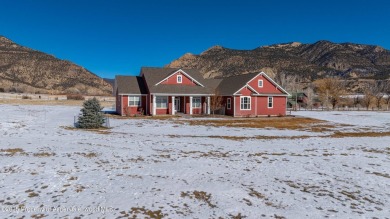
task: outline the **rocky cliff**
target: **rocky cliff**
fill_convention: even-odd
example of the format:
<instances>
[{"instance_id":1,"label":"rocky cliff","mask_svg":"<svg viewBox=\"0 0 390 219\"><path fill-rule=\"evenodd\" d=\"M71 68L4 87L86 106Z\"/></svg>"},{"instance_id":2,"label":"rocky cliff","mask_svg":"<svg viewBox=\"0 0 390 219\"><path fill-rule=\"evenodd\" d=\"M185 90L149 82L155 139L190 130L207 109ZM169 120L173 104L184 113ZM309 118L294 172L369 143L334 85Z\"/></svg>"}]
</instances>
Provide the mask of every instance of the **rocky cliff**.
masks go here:
<instances>
[{"instance_id":1,"label":"rocky cliff","mask_svg":"<svg viewBox=\"0 0 390 219\"><path fill-rule=\"evenodd\" d=\"M69 61L61 60L50 55L19 45L4 37L0 36L0 87L6 91L26 92L35 93L77 93L93 95L108 95L112 94L112 86L101 78L84 68Z\"/></svg>"}]
</instances>

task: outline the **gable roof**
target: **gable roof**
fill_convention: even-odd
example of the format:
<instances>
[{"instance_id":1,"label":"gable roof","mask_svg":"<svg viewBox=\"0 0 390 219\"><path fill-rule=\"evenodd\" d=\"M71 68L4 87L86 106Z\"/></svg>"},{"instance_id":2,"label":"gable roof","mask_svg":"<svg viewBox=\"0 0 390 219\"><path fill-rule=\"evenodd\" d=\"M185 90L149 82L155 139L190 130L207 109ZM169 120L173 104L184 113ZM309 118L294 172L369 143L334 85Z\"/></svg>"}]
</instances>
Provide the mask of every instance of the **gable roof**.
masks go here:
<instances>
[{"instance_id":1,"label":"gable roof","mask_svg":"<svg viewBox=\"0 0 390 219\"><path fill-rule=\"evenodd\" d=\"M210 94L210 95L214 94L214 91L218 84L219 84L220 80L212 79L204 79L199 70L195 69L166 68L142 67L140 75L144 77L150 93L162 93L173 94L177 93L188 94ZM179 70L181 70L193 79L203 86L174 85L162 84L158 83L162 81Z\"/></svg>"},{"instance_id":2,"label":"gable roof","mask_svg":"<svg viewBox=\"0 0 390 219\"><path fill-rule=\"evenodd\" d=\"M203 87L205 86L202 84L190 75L185 72L184 70L180 69L179 69L177 70L161 80L161 81L156 84L157 85L158 85L174 75L179 72L180 72L186 76L188 78L194 82L198 85L202 86Z\"/></svg>"},{"instance_id":3,"label":"gable roof","mask_svg":"<svg viewBox=\"0 0 390 219\"><path fill-rule=\"evenodd\" d=\"M234 76L224 78L217 88L220 94L218 95L227 96L233 95L235 94L241 90L242 88L247 87L256 93L260 94L250 86L249 87L249 82L259 75L260 75L264 76L267 80L278 88L286 95L291 95L279 85L271 78L263 72L259 72L261 73L252 73Z\"/></svg>"},{"instance_id":4,"label":"gable roof","mask_svg":"<svg viewBox=\"0 0 390 219\"><path fill-rule=\"evenodd\" d=\"M123 76L119 75L115 77L115 84L119 95L128 94L137 94L135 95L147 94L147 91L143 78L139 76Z\"/></svg>"},{"instance_id":5,"label":"gable roof","mask_svg":"<svg viewBox=\"0 0 390 219\"><path fill-rule=\"evenodd\" d=\"M229 96L232 95L244 87L247 83L248 82L257 75L260 73L248 73L250 74L245 74L239 75L223 78L217 89L219 93L219 95L225 96Z\"/></svg>"}]
</instances>

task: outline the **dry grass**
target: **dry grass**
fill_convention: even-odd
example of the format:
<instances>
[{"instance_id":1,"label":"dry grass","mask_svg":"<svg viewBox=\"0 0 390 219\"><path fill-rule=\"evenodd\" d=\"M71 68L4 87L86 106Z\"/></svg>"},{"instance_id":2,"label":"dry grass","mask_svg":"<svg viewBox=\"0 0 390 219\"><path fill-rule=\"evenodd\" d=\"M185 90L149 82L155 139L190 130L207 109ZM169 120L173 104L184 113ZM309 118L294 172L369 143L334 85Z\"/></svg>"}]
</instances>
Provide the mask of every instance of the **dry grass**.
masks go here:
<instances>
[{"instance_id":1,"label":"dry grass","mask_svg":"<svg viewBox=\"0 0 390 219\"><path fill-rule=\"evenodd\" d=\"M342 132L336 131L338 132L335 132L331 135L327 136L329 137L336 138L353 137L379 137L390 136L390 132Z\"/></svg>"},{"instance_id":2,"label":"dry grass","mask_svg":"<svg viewBox=\"0 0 390 219\"><path fill-rule=\"evenodd\" d=\"M107 114L107 116L116 119L145 119L162 120L169 120L177 118L181 118L179 116L175 115L162 115L152 116L146 115L128 116L123 116L115 114Z\"/></svg>"},{"instance_id":3,"label":"dry grass","mask_svg":"<svg viewBox=\"0 0 390 219\"><path fill-rule=\"evenodd\" d=\"M34 153L33 156L38 157L48 157L56 155L54 154L56 153L41 152L39 153Z\"/></svg>"},{"instance_id":4,"label":"dry grass","mask_svg":"<svg viewBox=\"0 0 390 219\"><path fill-rule=\"evenodd\" d=\"M5 155L9 156L13 156L18 153L21 154L26 154L23 149L19 148L10 148L8 149L0 149L0 152L4 152L8 154Z\"/></svg>"},{"instance_id":5,"label":"dry grass","mask_svg":"<svg viewBox=\"0 0 390 219\"><path fill-rule=\"evenodd\" d=\"M98 155L97 154L93 152L87 153L81 152L83 153L77 152L75 152L75 154L80 155L84 157L89 158L97 157Z\"/></svg>"},{"instance_id":6,"label":"dry grass","mask_svg":"<svg viewBox=\"0 0 390 219\"><path fill-rule=\"evenodd\" d=\"M207 193L203 191L196 191L196 190L192 192L181 192L181 197L186 198L184 197L189 197L191 199L196 199L205 203L210 207L213 208L217 207L216 205L211 203L211 194Z\"/></svg>"},{"instance_id":7,"label":"dry grass","mask_svg":"<svg viewBox=\"0 0 390 219\"><path fill-rule=\"evenodd\" d=\"M141 214L145 216L143 217L139 217L142 218L157 219L161 219L168 215L164 214L163 214L161 210L152 211L152 210L147 209L144 207L133 207L132 206L131 211L127 212L125 211L121 211L120 214L123 215L124 218L138 218L137 215Z\"/></svg>"},{"instance_id":8,"label":"dry grass","mask_svg":"<svg viewBox=\"0 0 390 219\"><path fill-rule=\"evenodd\" d=\"M77 106L82 106L84 101L80 100L48 100L30 99L0 99L0 104L4 104L21 105L58 105ZM109 101L101 101L100 104L104 107L113 107L111 106L116 103Z\"/></svg>"},{"instance_id":9,"label":"dry grass","mask_svg":"<svg viewBox=\"0 0 390 219\"><path fill-rule=\"evenodd\" d=\"M326 128L334 128L334 126L326 124L326 121L316 119L299 117L265 117L263 118L237 118L231 119L209 120L193 120L185 121L190 125L199 125L219 127L223 126L224 127L230 127L253 128L274 128L278 129L299 130L304 130L315 125ZM318 128L313 129L317 130Z\"/></svg>"},{"instance_id":10,"label":"dry grass","mask_svg":"<svg viewBox=\"0 0 390 219\"><path fill-rule=\"evenodd\" d=\"M79 130L83 131L87 131L94 132L100 134L111 134L110 129L111 128L103 127L102 127L94 129L83 129L70 126L62 126L60 127L66 130L79 131Z\"/></svg>"}]
</instances>

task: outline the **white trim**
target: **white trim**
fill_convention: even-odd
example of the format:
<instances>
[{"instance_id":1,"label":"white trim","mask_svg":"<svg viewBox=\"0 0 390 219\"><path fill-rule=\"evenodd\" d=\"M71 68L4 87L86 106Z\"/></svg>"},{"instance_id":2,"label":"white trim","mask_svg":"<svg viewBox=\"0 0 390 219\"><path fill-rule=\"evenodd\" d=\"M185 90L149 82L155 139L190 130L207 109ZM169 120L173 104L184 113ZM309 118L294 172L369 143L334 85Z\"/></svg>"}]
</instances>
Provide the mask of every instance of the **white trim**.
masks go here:
<instances>
[{"instance_id":1,"label":"white trim","mask_svg":"<svg viewBox=\"0 0 390 219\"><path fill-rule=\"evenodd\" d=\"M190 97L190 110L189 114L192 115L193 114L192 109L192 98L194 97L190 96L189 99Z\"/></svg>"},{"instance_id":2,"label":"white trim","mask_svg":"<svg viewBox=\"0 0 390 219\"><path fill-rule=\"evenodd\" d=\"M274 103L273 96L268 96L267 101L267 108L271 109L272 108L273 108ZM269 99L270 97L272 101L271 100L272 106L273 107L269 107L269 102L270 104Z\"/></svg>"},{"instance_id":3,"label":"white trim","mask_svg":"<svg viewBox=\"0 0 390 219\"><path fill-rule=\"evenodd\" d=\"M156 100L158 98L165 98L166 100L166 105L167 103L166 107L157 107L157 100L156 103L156 109L168 109L169 107L169 100L168 96L156 96Z\"/></svg>"},{"instance_id":4,"label":"white trim","mask_svg":"<svg viewBox=\"0 0 390 219\"><path fill-rule=\"evenodd\" d=\"M171 110L172 111L171 114L174 115L175 115L175 96L171 96L171 100L172 102L171 107L172 105ZM168 105L169 107L169 102Z\"/></svg>"},{"instance_id":5,"label":"white trim","mask_svg":"<svg viewBox=\"0 0 390 219\"><path fill-rule=\"evenodd\" d=\"M269 95L275 96L279 96L288 97L288 95L286 94L271 94L267 93L269 94L265 93L263 94L255 94L251 96L271 96Z\"/></svg>"},{"instance_id":6,"label":"white trim","mask_svg":"<svg viewBox=\"0 0 390 219\"><path fill-rule=\"evenodd\" d=\"M182 75L177 75L177 83L182 83L183 80ZM180 82L179 80L180 77Z\"/></svg>"},{"instance_id":7,"label":"white trim","mask_svg":"<svg viewBox=\"0 0 390 219\"><path fill-rule=\"evenodd\" d=\"M210 112L210 107L211 109L210 104L210 98L208 95L207 100L207 113L209 116Z\"/></svg>"},{"instance_id":8,"label":"white trim","mask_svg":"<svg viewBox=\"0 0 390 219\"><path fill-rule=\"evenodd\" d=\"M235 105L236 99L235 95L234 97L233 95L233 117L235 117L236 107L236 103Z\"/></svg>"},{"instance_id":9,"label":"white trim","mask_svg":"<svg viewBox=\"0 0 390 219\"><path fill-rule=\"evenodd\" d=\"M251 110L251 96L241 96L240 99L240 110ZM241 108L242 102L242 98L249 98L249 109L243 109Z\"/></svg>"},{"instance_id":10,"label":"white trim","mask_svg":"<svg viewBox=\"0 0 390 219\"><path fill-rule=\"evenodd\" d=\"M128 107L142 107L142 96L137 96L131 95L133 96L127 96L128 98ZM138 97L139 99L139 105L130 105L130 97Z\"/></svg>"},{"instance_id":11,"label":"white trim","mask_svg":"<svg viewBox=\"0 0 390 219\"><path fill-rule=\"evenodd\" d=\"M153 101L152 104L153 102L152 109L152 114L153 116L156 115L156 95L153 95L152 100Z\"/></svg>"},{"instance_id":12,"label":"white trim","mask_svg":"<svg viewBox=\"0 0 390 219\"><path fill-rule=\"evenodd\" d=\"M180 96L213 96L216 94L188 94L172 93L152 93L153 95L168 96L173 96L171 95Z\"/></svg>"},{"instance_id":13,"label":"white trim","mask_svg":"<svg viewBox=\"0 0 390 219\"><path fill-rule=\"evenodd\" d=\"M145 96L149 94L134 94L126 93L122 93L117 95L122 95L135 96Z\"/></svg>"},{"instance_id":14,"label":"white trim","mask_svg":"<svg viewBox=\"0 0 390 219\"><path fill-rule=\"evenodd\" d=\"M193 81L195 82L199 85L203 87L205 86L203 85L188 74L184 71L182 69L178 69L178 70L169 75L165 78L159 82L154 85L156 86L163 82L172 76L179 72L180 72L189 78Z\"/></svg>"},{"instance_id":15,"label":"white trim","mask_svg":"<svg viewBox=\"0 0 390 219\"><path fill-rule=\"evenodd\" d=\"M202 108L202 97L192 97L192 105L194 102L193 103L194 98L199 99L200 99L200 106L198 107L192 107L193 109L197 109Z\"/></svg>"},{"instance_id":16,"label":"white trim","mask_svg":"<svg viewBox=\"0 0 390 219\"><path fill-rule=\"evenodd\" d=\"M231 110L231 98L227 98L227 109Z\"/></svg>"},{"instance_id":17,"label":"white trim","mask_svg":"<svg viewBox=\"0 0 390 219\"><path fill-rule=\"evenodd\" d=\"M251 90L257 94L260 94L258 92L247 83L247 84L244 85L244 86L234 93L232 94L235 95L239 95L241 94L236 94L244 88L247 87Z\"/></svg>"},{"instance_id":18,"label":"white trim","mask_svg":"<svg viewBox=\"0 0 390 219\"><path fill-rule=\"evenodd\" d=\"M291 96L291 94L290 94L278 84L264 72L261 72L255 76L250 80L246 83L248 84L252 81L257 77L261 75L262 75L267 79L274 85L278 88L288 96Z\"/></svg>"},{"instance_id":19,"label":"white trim","mask_svg":"<svg viewBox=\"0 0 390 219\"><path fill-rule=\"evenodd\" d=\"M258 79L258 83L257 83L259 88L263 88L264 83L263 80L264 79ZM259 82L261 82L261 87L259 83Z\"/></svg>"}]
</instances>

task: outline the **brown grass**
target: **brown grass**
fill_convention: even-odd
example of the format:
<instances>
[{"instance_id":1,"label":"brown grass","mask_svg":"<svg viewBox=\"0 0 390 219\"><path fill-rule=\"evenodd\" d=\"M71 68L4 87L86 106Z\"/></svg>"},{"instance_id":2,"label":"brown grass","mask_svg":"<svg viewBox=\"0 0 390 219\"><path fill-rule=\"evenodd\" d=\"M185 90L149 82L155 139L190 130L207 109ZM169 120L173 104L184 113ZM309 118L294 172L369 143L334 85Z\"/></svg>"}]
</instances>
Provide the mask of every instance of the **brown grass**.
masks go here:
<instances>
[{"instance_id":1,"label":"brown grass","mask_svg":"<svg viewBox=\"0 0 390 219\"><path fill-rule=\"evenodd\" d=\"M188 197L192 199L194 199L193 198L206 203L209 207L213 208L217 207L216 205L211 203L210 198L211 200L211 194L207 193L203 191L196 191L196 190L192 192L181 192L181 197Z\"/></svg>"},{"instance_id":2,"label":"brown grass","mask_svg":"<svg viewBox=\"0 0 390 219\"><path fill-rule=\"evenodd\" d=\"M253 128L273 128L280 129L299 130L303 130L314 125L318 126L322 126L327 128L331 128L335 127L328 124L325 125L326 121L316 119L299 117L266 117L264 118L236 118L232 119L210 120L193 120L185 121L190 125L199 125L219 127L223 126L226 127L230 127Z\"/></svg>"},{"instance_id":3,"label":"brown grass","mask_svg":"<svg viewBox=\"0 0 390 219\"><path fill-rule=\"evenodd\" d=\"M0 104L4 104L23 105L61 105L78 106L82 106L84 101L80 100L50 100L32 99L0 99ZM101 106L106 107L111 107L114 103L115 102L107 101L100 101Z\"/></svg>"},{"instance_id":4,"label":"brown grass","mask_svg":"<svg viewBox=\"0 0 390 219\"><path fill-rule=\"evenodd\" d=\"M79 153L81 152L75 152L75 154L80 155L84 157L89 158L97 157L98 155L97 154L92 152L88 153L83 153L85 152Z\"/></svg>"},{"instance_id":5,"label":"brown grass","mask_svg":"<svg viewBox=\"0 0 390 219\"><path fill-rule=\"evenodd\" d=\"M145 215L145 218L156 219L162 219L167 214L163 214L160 210L153 211L148 209L145 209L145 207L139 208L141 207L132 207L130 212L128 213L133 214L133 217L131 218L139 218L135 215L141 214ZM120 213L125 215L126 216L130 218L128 214L124 211L120 212Z\"/></svg>"},{"instance_id":6,"label":"brown grass","mask_svg":"<svg viewBox=\"0 0 390 219\"><path fill-rule=\"evenodd\" d=\"M56 155L54 154L56 153L41 152L39 153L34 153L33 156L38 157L48 157Z\"/></svg>"},{"instance_id":7,"label":"brown grass","mask_svg":"<svg viewBox=\"0 0 390 219\"><path fill-rule=\"evenodd\" d=\"M335 132L331 135L327 136L329 137L336 138L353 137L377 137L390 136L390 132L342 132L336 131L338 132Z\"/></svg>"},{"instance_id":8,"label":"brown grass","mask_svg":"<svg viewBox=\"0 0 390 219\"><path fill-rule=\"evenodd\" d=\"M7 153L7 156L13 156L18 153L22 154L26 154L23 149L19 148L11 148L7 149L0 149L0 152L3 152Z\"/></svg>"}]
</instances>

